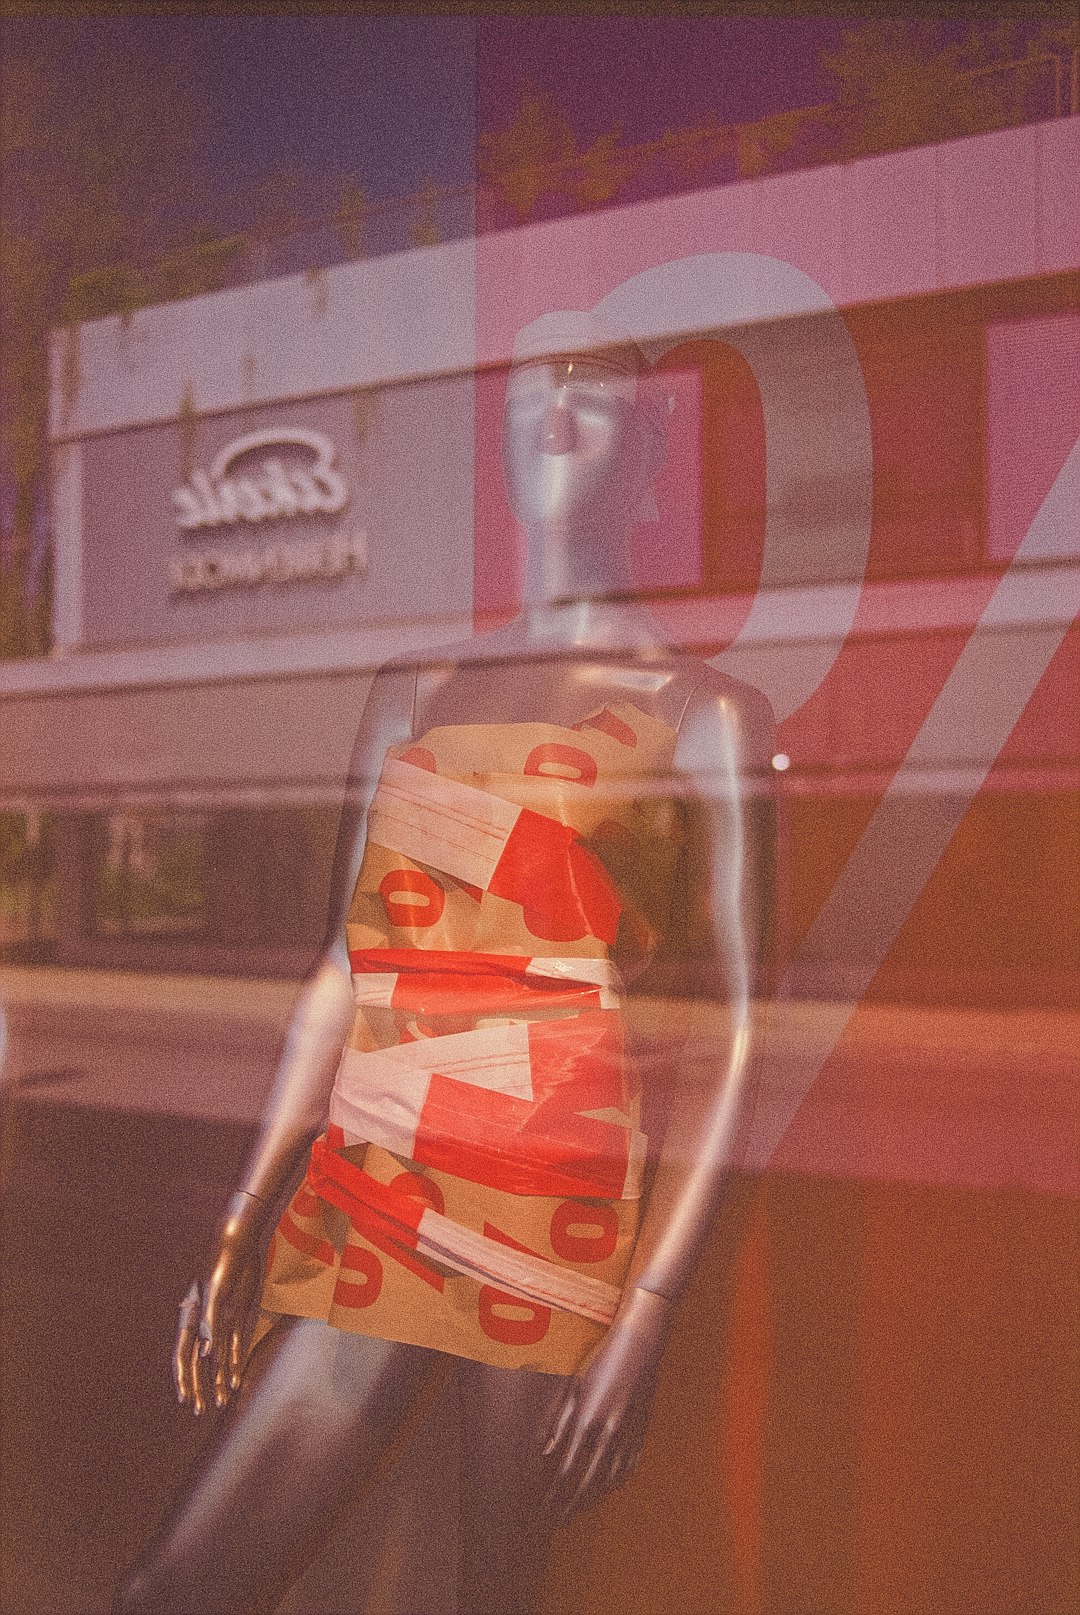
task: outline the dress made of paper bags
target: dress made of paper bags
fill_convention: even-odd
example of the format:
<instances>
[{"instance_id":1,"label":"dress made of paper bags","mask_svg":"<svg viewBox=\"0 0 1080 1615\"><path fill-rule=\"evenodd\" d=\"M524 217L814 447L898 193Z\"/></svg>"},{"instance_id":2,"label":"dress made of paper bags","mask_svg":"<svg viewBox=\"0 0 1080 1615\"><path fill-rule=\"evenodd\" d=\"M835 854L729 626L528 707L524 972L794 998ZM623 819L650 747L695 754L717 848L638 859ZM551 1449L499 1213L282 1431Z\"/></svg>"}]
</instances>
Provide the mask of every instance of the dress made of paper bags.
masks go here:
<instances>
[{"instance_id":1,"label":"dress made of paper bags","mask_svg":"<svg viewBox=\"0 0 1080 1615\"><path fill-rule=\"evenodd\" d=\"M625 1046L619 989L645 966L666 927L682 831L669 784L676 732L628 702L601 708L570 728L536 722L439 727L388 753L369 809L366 849L346 923L357 1015L333 1087L326 1133L313 1145L308 1172L274 1233L262 1297L264 1325L275 1313L317 1318L344 1330L423 1346L496 1365L570 1374L584 1362L615 1314L636 1238L645 1150L637 1073Z\"/></svg>"}]
</instances>

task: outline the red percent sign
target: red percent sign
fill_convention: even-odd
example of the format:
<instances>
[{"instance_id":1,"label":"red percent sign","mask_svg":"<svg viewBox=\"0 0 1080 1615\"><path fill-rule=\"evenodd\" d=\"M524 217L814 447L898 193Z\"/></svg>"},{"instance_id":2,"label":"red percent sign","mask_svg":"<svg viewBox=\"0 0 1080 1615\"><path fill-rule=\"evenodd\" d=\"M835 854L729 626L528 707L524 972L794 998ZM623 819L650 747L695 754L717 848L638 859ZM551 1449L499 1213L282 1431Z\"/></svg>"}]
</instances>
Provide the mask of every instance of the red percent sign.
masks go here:
<instances>
[{"instance_id":1,"label":"red percent sign","mask_svg":"<svg viewBox=\"0 0 1080 1615\"><path fill-rule=\"evenodd\" d=\"M818 690L852 630L864 576L870 531L871 445L865 386L855 347L837 308L817 281L790 263L755 251L695 255L651 267L618 285L595 310L637 336L654 361L692 330L720 336L748 360L759 388L765 425L768 513L760 585L744 629L715 664L765 691L782 722ZM795 1051L770 1050L744 1145L743 1165L757 1171L768 1165L1080 610L1080 568L1055 567L1053 580L1032 574L1031 564L1073 555L1080 494L1080 440L1067 457L862 836L817 917L776 997L793 998L797 970L838 930L848 939L847 953L860 961L842 1001L822 1004ZM822 475L845 486L848 497L824 544L810 544L793 493ZM814 316L816 364L792 367L782 334L799 315ZM963 780L946 797L921 790L928 769L952 766L957 756L966 756ZM819 583L830 598L826 629L799 616L811 592L788 587L794 581ZM1047 609L1033 613L1036 626L1022 636L1000 633L1008 624L1030 620L1033 585ZM795 424L815 421L813 433Z\"/></svg>"}]
</instances>

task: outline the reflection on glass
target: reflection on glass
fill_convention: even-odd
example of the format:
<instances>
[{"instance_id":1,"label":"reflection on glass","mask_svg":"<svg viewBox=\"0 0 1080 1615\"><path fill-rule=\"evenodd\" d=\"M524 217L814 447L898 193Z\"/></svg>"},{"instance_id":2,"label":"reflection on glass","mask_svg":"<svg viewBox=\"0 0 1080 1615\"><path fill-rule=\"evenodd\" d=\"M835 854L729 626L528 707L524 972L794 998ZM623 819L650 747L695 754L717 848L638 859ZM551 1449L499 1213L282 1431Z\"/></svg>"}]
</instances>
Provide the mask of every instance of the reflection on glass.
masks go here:
<instances>
[{"instance_id":1,"label":"reflection on glass","mask_svg":"<svg viewBox=\"0 0 1080 1615\"><path fill-rule=\"evenodd\" d=\"M0 957L7 960L34 959L46 952L55 935L56 888L53 872L53 817L37 810L24 813L0 812Z\"/></svg>"},{"instance_id":2,"label":"reflection on glass","mask_svg":"<svg viewBox=\"0 0 1080 1615\"><path fill-rule=\"evenodd\" d=\"M195 812L156 811L108 814L99 821L92 858L93 888L89 927L93 936L131 940L191 936L204 930L207 917L207 814Z\"/></svg>"}]
</instances>

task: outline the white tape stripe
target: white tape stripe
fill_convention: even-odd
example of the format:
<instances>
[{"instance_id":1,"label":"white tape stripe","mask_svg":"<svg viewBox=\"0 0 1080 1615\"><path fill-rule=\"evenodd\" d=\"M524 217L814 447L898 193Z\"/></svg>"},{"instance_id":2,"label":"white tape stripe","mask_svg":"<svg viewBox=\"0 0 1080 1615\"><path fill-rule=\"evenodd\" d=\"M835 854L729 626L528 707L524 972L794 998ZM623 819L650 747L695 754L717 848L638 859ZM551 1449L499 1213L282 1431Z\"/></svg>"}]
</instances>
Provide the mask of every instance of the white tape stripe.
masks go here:
<instances>
[{"instance_id":1,"label":"white tape stripe","mask_svg":"<svg viewBox=\"0 0 1080 1615\"><path fill-rule=\"evenodd\" d=\"M396 1092L400 1085L413 1083L421 1077L425 1086L435 1071L462 1082L532 1101L533 1095L527 1024L506 1023L370 1051L345 1049L339 1065L332 1097L375 1104Z\"/></svg>"},{"instance_id":2,"label":"white tape stripe","mask_svg":"<svg viewBox=\"0 0 1080 1615\"><path fill-rule=\"evenodd\" d=\"M343 1129L347 1144L367 1142L412 1158L421 1113L428 1094L431 1075L436 1071L456 1080L530 1101L533 1096L527 1025L507 1024L405 1044L376 1051L344 1050L339 1066L329 1104L329 1121Z\"/></svg>"},{"instance_id":3,"label":"white tape stripe","mask_svg":"<svg viewBox=\"0 0 1080 1615\"><path fill-rule=\"evenodd\" d=\"M621 1290L591 1275L583 1274L527 1252L521 1252L463 1226L430 1209L423 1210L418 1231L418 1251L464 1274L495 1285L527 1301L572 1312L603 1323L610 1323L620 1302Z\"/></svg>"},{"instance_id":4,"label":"white tape stripe","mask_svg":"<svg viewBox=\"0 0 1080 1615\"><path fill-rule=\"evenodd\" d=\"M595 958L533 957L526 968L526 974L557 979L565 979L569 982L583 982L618 990L622 985L622 979L616 967L609 959Z\"/></svg>"},{"instance_id":5,"label":"white tape stripe","mask_svg":"<svg viewBox=\"0 0 1080 1615\"><path fill-rule=\"evenodd\" d=\"M380 784L406 800L461 821L465 825L487 833L508 835L522 810L519 805L492 793L395 758L387 758L384 764Z\"/></svg>"},{"instance_id":6,"label":"white tape stripe","mask_svg":"<svg viewBox=\"0 0 1080 1615\"><path fill-rule=\"evenodd\" d=\"M425 769L394 759L387 759L368 814L368 838L376 844L486 890L510 834L520 815L520 807L492 794L437 775Z\"/></svg>"},{"instance_id":7,"label":"white tape stripe","mask_svg":"<svg viewBox=\"0 0 1080 1615\"><path fill-rule=\"evenodd\" d=\"M354 972L352 976L353 996L355 1004L359 1007L390 1007L393 993L398 977L397 973L375 972L370 973Z\"/></svg>"},{"instance_id":8,"label":"white tape stripe","mask_svg":"<svg viewBox=\"0 0 1080 1615\"><path fill-rule=\"evenodd\" d=\"M329 1121L343 1129L346 1144L372 1143L410 1158L414 1155L417 1129L434 1072L470 1085L529 1101L534 1099L527 1023L507 1023L372 1051L346 1049L340 1061L329 1104ZM620 1198L634 1199L640 1196L646 1145L645 1135L630 1125L627 1168Z\"/></svg>"},{"instance_id":9,"label":"white tape stripe","mask_svg":"<svg viewBox=\"0 0 1080 1615\"><path fill-rule=\"evenodd\" d=\"M417 1125L430 1080L429 1073L421 1071L402 1071L397 1074L397 1086L389 1092L369 1091L359 1084L346 1085L336 1080L329 1104L329 1121L343 1130L346 1145L371 1143L407 1158L412 1158L415 1150Z\"/></svg>"},{"instance_id":10,"label":"white tape stripe","mask_svg":"<svg viewBox=\"0 0 1080 1615\"><path fill-rule=\"evenodd\" d=\"M632 1129L626 1172L622 1194L622 1199L637 1199L641 1197L643 1177L647 1148L647 1136L638 1129Z\"/></svg>"}]
</instances>

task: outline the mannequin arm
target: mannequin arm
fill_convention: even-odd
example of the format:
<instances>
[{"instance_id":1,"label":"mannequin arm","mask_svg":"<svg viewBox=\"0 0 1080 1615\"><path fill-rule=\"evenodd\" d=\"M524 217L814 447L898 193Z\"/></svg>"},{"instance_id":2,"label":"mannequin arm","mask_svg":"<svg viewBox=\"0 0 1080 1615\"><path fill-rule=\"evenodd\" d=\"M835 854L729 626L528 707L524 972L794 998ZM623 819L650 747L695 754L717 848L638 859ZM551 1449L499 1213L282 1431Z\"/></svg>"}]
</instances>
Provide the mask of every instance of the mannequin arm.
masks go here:
<instances>
[{"instance_id":1,"label":"mannequin arm","mask_svg":"<svg viewBox=\"0 0 1080 1615\"><path fill-rule=\"evenodd\" d=\"M325 958L300 994L257 1142L218 1229L214 1259L205 1280L194 1285L182 1305L173 1366L178 1399L201 1412L211 1386L219 1407L238 1385L246 1325L256 1298L262 1243L272 1213L321 1125L341 1050L354 1012L349 979L335 960Z\"/></svg>"},{"instance_id":2,"label":"mannequin arm","mask_svg":"<svg viewBox=\"0 0 1080 1615\"><path fill-rule=\"evenodd\" d=\"M387 669L377 675L370 690L351 764L331 883L332 898L325 951L297 1002L256 1142L218 1228L206 1275L193 1284L182 1304L173 1357L173 1376L178 1399L200 1413L212 1394L220 1407L239 1385L249 1321L258 1298L263 1245L281 1201L324 1122L332 1084L354 1012L349 965L344 936L345 920L363 851L367 811L386 749L410 735L415 678L413 671Z\"/></svg>"},{"instance_id":3,"label":"mannequin arm","mask_svg":"<svg viewBox=\"0 0 1080 1615\"><path fill-rule=\"evenodd\" d=\"M674 768L685 784L688 838L684 856L687 945L707 964L709 996L699 1003L678 1061L667 1131L619 1311L601 1346L558 1404L544 1447L555 1469L551 1501L566 1516L594 1500L631 1473L643 1438L659 1364L675 1310L711 1230L740 1142L756 1049L752 1010L773 904L774 829L763 769L772 753L771 721L704 687L694 695L681 727Z\"/></svg>"}]
</instances>

